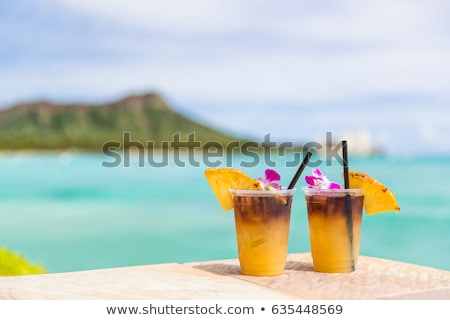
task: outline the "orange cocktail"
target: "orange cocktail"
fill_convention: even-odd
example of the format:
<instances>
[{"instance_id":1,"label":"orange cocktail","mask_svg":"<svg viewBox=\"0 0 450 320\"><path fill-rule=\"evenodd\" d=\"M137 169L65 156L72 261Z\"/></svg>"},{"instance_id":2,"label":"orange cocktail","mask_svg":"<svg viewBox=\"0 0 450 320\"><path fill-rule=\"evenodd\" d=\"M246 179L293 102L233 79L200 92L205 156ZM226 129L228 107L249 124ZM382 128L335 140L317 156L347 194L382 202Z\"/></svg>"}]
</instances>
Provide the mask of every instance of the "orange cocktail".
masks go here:
<instances>
[{"instance_id":1,"label":"orange cocktail","mask_svg":"<svg viewBox=\"0 0 450 320\"><path fill-rule=\"evenodd\" d=\"M284 273L286 263L288 248L289 229L292 199L295 189L287 189L273 191L259 190L230 190L233 200L239 259L241 268L241 273L246 275L261 276L276 276Z\"/></svg>"},{"instance_id":2,"label":"orange cocktail","mask_svg":"<svg viewBox=\"0 0 450 320\"><path fill-rule=\"evenodd\" d=\"M307 207L311 249L312 258L315 271L333 273L354 271L359 254L362 217L363 206L367 214L374 214L393 210L399 213L400 209L393 193L380 182L364 173L348 170L347 140L342 143L343 153L343 169L344 187L337 183L329 180L318 168L312 169L312 176L306 176L305 180L309 186L304 188Z\"/></svg>"},{"instance_id":3,"label":"orange cocktail","mask_svg":"<svg viewBox=\"0 0 450 320\"><path fill-rule=\"evenodd\" d=\"M306 187L304 189L307 207L310 238L311 252L315 271L333 273L354 271L359 254L363 204L364 200L363 190L359 189L319 189Z\"/></svg>"}]
</instances>

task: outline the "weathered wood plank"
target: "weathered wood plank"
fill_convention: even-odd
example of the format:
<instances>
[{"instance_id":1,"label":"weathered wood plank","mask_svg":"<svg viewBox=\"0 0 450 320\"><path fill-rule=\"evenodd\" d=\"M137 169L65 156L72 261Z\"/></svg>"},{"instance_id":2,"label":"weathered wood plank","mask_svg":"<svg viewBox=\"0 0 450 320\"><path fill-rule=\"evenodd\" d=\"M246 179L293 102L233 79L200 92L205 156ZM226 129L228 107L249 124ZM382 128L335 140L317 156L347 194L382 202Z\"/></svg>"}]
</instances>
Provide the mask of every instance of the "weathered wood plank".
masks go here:
<instances>
[{"instance_id":1,"label":"weathered wood plank","mask_svg":"<svg viewBox=\"0 0 450 320\"><path fill-rule=\"evenodd\" d=\"M0 299L136 299L250 299L281 299L292 298L287 294L268 288L230 277L226 277L179 264L162 264L157 265L117 268L78 272L8 277L0 277Z\"/></svg>"},{"instance_id":2,"label":"weathered wood plank","mask_svg":"<svg viewBox=\"0 0 450 320\"><path fill-rule=\"evenodd\" d=\"M450 299L450 272L431 268L383 259L360 256L356 271L352 273L336 274L314 273L310 253L289 254L285 274L275 277L254 277L241 275L238 259L178 264L165 264L106 269L78 272L8 277L0 277L0 299L275 299L391 299Z\"/></svg>"},{"instance_id":3,"label":"weathered wood plank","mask_svg":"<svg viewBox=\"0 0 450 320\"><path fill-rule=\"evenodd\" d=\"M193 267L239 278L293 295L299 299L385 299L403 297L407 299L450 299L450 272L401 262L361 256L356 271L351 273L333 274L314 272L310 253L302 253L289 255L285 274L277 277L254 277L241 275L238 260L229 260L213 261L195 264L191 264Z\"/></svg>"}]
</instances>

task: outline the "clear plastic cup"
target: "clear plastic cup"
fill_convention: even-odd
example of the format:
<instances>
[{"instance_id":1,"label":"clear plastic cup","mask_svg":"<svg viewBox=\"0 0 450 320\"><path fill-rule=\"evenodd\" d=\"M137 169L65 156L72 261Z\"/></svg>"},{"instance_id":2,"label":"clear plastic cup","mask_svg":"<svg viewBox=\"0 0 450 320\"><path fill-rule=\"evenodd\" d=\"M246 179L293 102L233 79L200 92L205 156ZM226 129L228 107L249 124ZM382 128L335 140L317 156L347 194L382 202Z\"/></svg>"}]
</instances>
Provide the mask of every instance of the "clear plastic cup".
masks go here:
<instances>
[{"instance_id":1,"label":"clear plastic cup","mask_svg":"<svg viewBox=\"0 0 450 320\"><path fill-rule=\"evenodd\" d=\"M321 272L334 273L353 272L359 255L363 204L364 197L362 189L319 189L306 187L302 189L304 190L307 208L311 250L312 257L315 271ZM347 204L350 211L347 213Z\"/></svg>"},{"instance_id":2,"label":"clear plastic cup","mask_svg":"<svg viewBox=\"0 0 450 320\"><path fill-rule=\"evenodd\" d=\"M285 268L287 256L290 221L292 200L295 189L283 189L278 191L255 190L230 190L233 198L237 241L239 258L242 274L256 276L274 276L283 274Z\"/></svg>"}]
</instances>

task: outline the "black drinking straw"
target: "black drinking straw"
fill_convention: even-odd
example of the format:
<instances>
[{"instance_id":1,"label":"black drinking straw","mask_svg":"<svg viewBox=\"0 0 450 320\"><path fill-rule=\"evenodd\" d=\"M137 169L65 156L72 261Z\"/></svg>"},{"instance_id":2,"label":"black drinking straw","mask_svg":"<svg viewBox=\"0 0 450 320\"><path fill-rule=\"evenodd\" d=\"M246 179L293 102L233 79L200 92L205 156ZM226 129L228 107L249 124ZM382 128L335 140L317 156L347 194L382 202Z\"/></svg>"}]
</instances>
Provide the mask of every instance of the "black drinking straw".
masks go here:
<instances>
[{"instance_id":1,"label":"black drinking straw","mask_svg":"<svg viewBox=\"0 0 450 320\"><path fill-rule=\"evenodd\" d=\"M344 187L345 189L349 189L349 182L348 163L348 157L347 142L345 139L343 142L342 140L343 157L343 161L344 179Z\"/></svg>"},{"instance_id":2,"label":"black drinking straw","mask_svg":"<svg viewBox=\"0 0 450 320\"><path fill-rule=\"evenodd\" d=\"M354 264L353 243L353 231L352 212L350 195L347 191L345 194L345 201L346 219L350 245L350 255L352 263L352 272L355 268ZM348 161L347 140L342 141L343 157L344 182L344 189L350 189L349 182Z\"/></svg>"},{"instance_id":3,"label":"black drinking straw","mask_svg":"<svg viewBox=\"0 0 450 320\"><path fill-rule=\"evenodd\" d=\"M299 178L304 170L312 155L312 153L308 151L303 160L300 166L296 172L287 189L293 189Z\"/></svg>"}]
</instances>

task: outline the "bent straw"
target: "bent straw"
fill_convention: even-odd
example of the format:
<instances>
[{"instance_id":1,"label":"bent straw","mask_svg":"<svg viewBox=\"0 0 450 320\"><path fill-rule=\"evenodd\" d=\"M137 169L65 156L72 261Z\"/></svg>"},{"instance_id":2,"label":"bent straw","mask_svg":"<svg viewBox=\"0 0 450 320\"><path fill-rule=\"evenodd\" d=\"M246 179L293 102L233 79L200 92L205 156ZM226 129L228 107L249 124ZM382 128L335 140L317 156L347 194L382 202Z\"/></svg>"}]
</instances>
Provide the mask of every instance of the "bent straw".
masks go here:
<instances>
[{"instance_id":1,"label":"bent straw","mask_svg":"<svg viewBox=\"0 0 450 320\"><path fill-rule=\"evenodd\" d=\"M312 155L312 153L308 151L303 160L300 166L296 172L287 189L293 189L299 178L304 170Z\"/></svg>"},{"instance_id":2,"label":"bent straw","mask_svg":"<svg viewBox=\"0 0 450 320\"><path fill-rule=\"evenodd\" d=\"M350 255L352 263L352 271L356 270L354 264L353 243L353 231L352 212L350 194L346 191L345 198L345 205L346 217L347 227L349 235L350 245ZM342 141L343 157L344 182L344 187L347 191L350 188L349 185L348 158L347 144L347 140Z\"/></svg>"}]
</instances>

